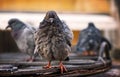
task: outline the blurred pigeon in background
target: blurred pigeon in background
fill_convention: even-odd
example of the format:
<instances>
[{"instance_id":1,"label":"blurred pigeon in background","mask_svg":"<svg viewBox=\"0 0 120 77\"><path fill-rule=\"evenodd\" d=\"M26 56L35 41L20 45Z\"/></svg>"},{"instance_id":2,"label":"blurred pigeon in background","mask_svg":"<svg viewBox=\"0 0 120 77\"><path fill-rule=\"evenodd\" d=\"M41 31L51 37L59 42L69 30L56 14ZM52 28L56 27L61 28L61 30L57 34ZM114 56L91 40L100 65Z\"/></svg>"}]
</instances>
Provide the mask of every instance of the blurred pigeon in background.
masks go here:
<instances>
[{"instance_id":1,"label":"blurred pigeon in background","mask_svg":"<svg viewBox=\"0 0 120 77\"><path fill-rule=\"evenodd\" d=\"M104 37L102 35L101 31L95 27L93 23L89 23L87 28L81 31L80 33L78 42L76 46L76 52L81 53L84 55L99 55L99 59L103 61L102 59L103 55L104 50L106 54L106 57L110 58L109 55L109 49L110 51L112 47L111 46L110 42Z\"/></svg>"},{"instance_id":2,"label":"blurred pigeon in background","mask_svg":"<svg viewBox=\"0 0 120 77\"><path fill-rule=\"evenodd\" d=\"M6 30L7 28L11 28L11 34L16 42L18 47L21 52L27 53L27 54L31 57L26 60L28 61L33 61L36 55L37 54L34 54L35 45L34 38L34 32L37 30L31 26L24 23L18 19L14 18L12 20L11 18L8 22L8 27L7 25Z\"/></svg>"},{"instance_id":3,"label":"blurred pigeon in background","mask_svg":"<svg viewBox=\"0 0 120 77\"><path fill-rule=\"evenodd\" d=\"M91 54L92 56L92 53L89 52L93 51L97 51L101 42L101 39L102 35L100 31L101 30L99 30L95 27L93 23L89 23L88 27L85 29L80 31L79 39L77 45L76 49L77 48L76 50L79 52L83 52L84 55L90 55ZM95 54L94 52L93 55Z\"/></svg>"},{"instance_id":4,"label":"blurred pigeon in background","mask_svg":"<svg viewBox=\"0 0 120 77\"><path fill-rule=\"evenodd\" d=\"M56 60L60 61L59 66L60 70L61 68L61 73L63 73L63 71L67 71L63 64L62 65L62 61L64 61L68 56L68 52L72 51L71 50L71 41L73 37L73 36L72 32L65 23L60 20L55 11L48 11L46 14L45 18L44 19L40 24L39 29L35 34L35 41L36 47L35 52L39 52L41 56L45 58L49 61L47 65L43 67L46 68L51 68L51 61Z\"/></svg>"}]
</instances>

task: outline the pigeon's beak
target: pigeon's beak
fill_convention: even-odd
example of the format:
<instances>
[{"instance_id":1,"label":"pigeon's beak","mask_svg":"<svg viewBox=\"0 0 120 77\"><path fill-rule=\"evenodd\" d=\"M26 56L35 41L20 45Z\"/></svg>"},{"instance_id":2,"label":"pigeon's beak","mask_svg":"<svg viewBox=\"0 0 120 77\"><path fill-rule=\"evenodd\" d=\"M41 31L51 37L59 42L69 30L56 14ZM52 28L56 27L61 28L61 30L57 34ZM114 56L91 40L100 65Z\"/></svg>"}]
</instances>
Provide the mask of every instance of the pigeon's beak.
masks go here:
<instances>
[{"instance_id":1,"label":"pigeon's beak","mask_svg":"<svg viewBox=\"0 0 120 77\"><path fill-rule=\"evenodd\" d=\"M52 23L54 19L55 18L49 18L50 23Z\"/></svg>"},{"instance_id":2,"label":"pigeon's beak","mask_svg":"<svg viewBox=\"0 0 120 77\"><path fill-rule=\"evenodd\" d=\"M6 30L11 30L12 29L9 24L5 29Z\"/></svg>"}]
</instances>

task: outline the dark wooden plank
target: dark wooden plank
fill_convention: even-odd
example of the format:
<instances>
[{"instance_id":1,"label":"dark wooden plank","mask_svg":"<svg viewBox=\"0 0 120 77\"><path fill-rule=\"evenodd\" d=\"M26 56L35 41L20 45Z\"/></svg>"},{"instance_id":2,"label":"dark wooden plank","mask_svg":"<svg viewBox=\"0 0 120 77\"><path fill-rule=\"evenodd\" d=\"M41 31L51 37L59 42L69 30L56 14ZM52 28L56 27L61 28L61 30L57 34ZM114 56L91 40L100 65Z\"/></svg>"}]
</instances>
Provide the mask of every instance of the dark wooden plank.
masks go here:
<instances>
[{"instance_id":1,"label":"dark wooden plank","mask_svg":"<svg viewBox=\"0 0 120 77\"><path fill-rule=\"evenodd\" d=\"M47 76L52 77L61 76L66 77L66 76L70 77L71 76L84 76L98 73L103 72L106 70L110 69L111 65L111 61L109 60L105 60L106 62L106 64L101 63L103 62L97 61L96 62L97 57L93 56L95 57L90 56L86 57L87 56L77 56L77 55L72 53L69 57L70 57L70 61L63 61L63 63L67 69L68 71L63 74L60 74L60 70L59 68L43 69L42 67L48 63L47 61L43 59L44 60L38 59L38 61L32 62L28 62L24 61L24 58L28 57L27 56L27 55L20 53L21 54L17 53L11 53L7 54L7 53L5 54L0 54L1 55L0 58L0 62L1 66L3 64L10 64L16 67L18 67L18 70L9 71L5 72L4 70L4 72L0 72L0 76L29 76L27 75L32 76L30 75L34 76L49 77ZM53 61L52 64L54 66L58 66L59 61Z\"/></svg>"},{"instance_id":2,"label":"dark wooden plank","mask_svg":"<svg viewBox=\"0 0 120 77\"><path fill-rule=\"evenodd\" d=\"M39 68L36 69L33 65L33 68L28 68L30 67L20 69L16 71L14 71L11 73L12 72L5 74L7 73L2 74L4 73L0 74L0 75L5 76L3 75L8 76L13 75L13 76L28 75L37 74L42 75L46 75L47 77L47 75L51 76L62 75L60 73L60 69L58 68L53 68L49 69L45 70L47 69L42 69L42 68L40 65ZM103 65L103 63L99 63L91 65L92 64L88 65L81 65L83 66L77 65L65 65L68 71L69 72L65 73L65 75L69 74L71 71L75 72L73 71L77 71L81 72L80 75L88 75L96 72L97 73L103 71L103 68L107 70L108 67L110 67L110 62L109 60L106 66ZM87 72L88 71L90 72ZM57 73L59 74L56 74Z\"/></svg>"}]
</instances>

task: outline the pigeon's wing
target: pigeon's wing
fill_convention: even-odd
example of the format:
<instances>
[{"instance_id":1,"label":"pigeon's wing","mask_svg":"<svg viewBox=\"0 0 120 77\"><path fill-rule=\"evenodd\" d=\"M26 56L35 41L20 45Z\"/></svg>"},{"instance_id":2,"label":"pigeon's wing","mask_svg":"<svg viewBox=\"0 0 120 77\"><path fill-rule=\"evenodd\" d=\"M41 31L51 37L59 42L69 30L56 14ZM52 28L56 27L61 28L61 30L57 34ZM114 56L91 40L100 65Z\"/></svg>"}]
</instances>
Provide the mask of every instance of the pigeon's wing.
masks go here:
<instances>
[{"instance_id":1,"label":"pigeon's wing","mask_svg":"<svg viewBox=\"0 0 120 77\"><path fill-rule=\"evenodd\" d=\"M38 48L37 50L38 46L37 44L39 43L37 43L39 39L38 34L39 36L38 32L39 33L37 30L34 34L34 39L36 47L35 45L35 47L34 54L38 53Z\"/></svg>"},{"instance_id":2,"label":"pigeon's wing","mask_svg":"<svg viewBox=\"0 0 120 77\"><path fill-rule=\"evenodd\" d=\"M36 34L37 29L34 27L28 24L26 24L26 31L27 29L26 33L27 35L31 35L25 39L29 40L28 41L27 43L31 48L34 52L35 55L38 51L37 50L37 46L35 46L36 41L35 40L37 39ZM31 39L30 40L30 38L31 38ZM30 42L32 43L29 43Z\"/></svg>"},{"instance_id":3,"label":"pigeon's wing","mask_svg":"<svg viewBox=\"0 0 120 77\"><path fill-rule=\"evenodd\" d=\"M81 46L85 41L86 38L87 40L87 32L85 28L84 30L80 31L78 41L77 46Z\"/></svg>"},{"instance_id":4,"label":"pigeon's wing","mask_svg":"<svg viewBox=\"0 0 120 77\"><path fill-rule=\"evenodd\" d=\"M86 41L88 40L87 37L87 32L85 28L84 30L80 31L79 35L78 42L76 46L76 51L83 52L85 50L86 50L85 44L86 46Z\"/></svg>"},{"instance_id":5,"label":"pigeon's wing","mask_svg":"<svg viewBox=\"0 0 120 77\"><path fill-rule=\"evenodd\" d=\"M29 36L26 37L27 41L28 39L28 44L29 46L33 46L33 48L35 44L34 39L34 33L36 32L36 28L35 28L32 26L28 24L25 24L26 26L25 30L24 28L24 33ZM30 43L29 44L29 42L30 42Z\"/></svg>"},{"instance_id":6,"label":"pigeon's wing","mask_svg":"<svg viewBox=\"0 0 120 77\"><path fill-rule=\"evenodd\" d=\"M73 38L73 33L69 28L67 24L66 26L66 23L62 21L63 27L63 31L65 34L65 38L66 40L68 45L71 46L71 42Z\"/></svg>"},{"instance_id":7,"label":"pigeon's wing","mask_svg":"<svg viewBox=\"0 0 120 77\"><path fill-rule=\"evenodd\" d=\"M26 40L26 44L27 46L26 51L29 51L27 52L29 55L33 55L34 53L35 44L34 39L34 34L31 32L32 31L27 28L25 28L22 35L25 39Z\"/></svg>"},{"instance_id":8,"label":"pigeon's wing","mask_svg":"<svg viewBox=\"0 0 120 77\"><path fill-rule=\"evenodd\" d=\"M67 37L71 40L72 40L74 36L73 37L73 32L72 31L65 22L62 22L64 27L64 31Z\"/></svg>"}]
</instances>

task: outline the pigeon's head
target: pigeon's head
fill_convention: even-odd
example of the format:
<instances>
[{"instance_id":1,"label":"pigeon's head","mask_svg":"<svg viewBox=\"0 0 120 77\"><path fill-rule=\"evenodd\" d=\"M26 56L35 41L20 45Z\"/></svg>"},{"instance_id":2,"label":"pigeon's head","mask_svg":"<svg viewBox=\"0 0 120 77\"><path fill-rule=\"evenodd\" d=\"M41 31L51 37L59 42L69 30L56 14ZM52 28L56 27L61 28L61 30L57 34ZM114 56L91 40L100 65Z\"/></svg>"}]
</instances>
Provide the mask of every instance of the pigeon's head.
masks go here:
<instances>
[{"instance_id":1,"label":"pigeon's head","mask_svg":"<svg viewBox=\"0 0 120 77\"><path fill-rule=\"evenodd\" d=\"M87 32L88 30L88 36L90 33L90 36L92 32L93 33L97 30L98 30L95 26L93 22L89 22L91 23L88 23Z\"/></svg>"},{"instance_id":2,"label":"pigeon's head","mask_svg":"<svg viewBox=\"0 0 120 77\"><path fill-rule=\"evenodd\" d=\"M45 20L48 22L53 23L55 19L59 19L55 11L49 11L46 13Z\"/></svg>"},{"instance_id":3,"label":"pigeon's head","mask_svg":"<svg viewBox=\"0 0 120 77\"><path fill-rule=\"evenodd\" d=\"M93 22L89 22L88 24L88 28L94 28L95 26Z\"/></svg>"},{"instance_id":4,"label":"pigeon's head","mask_svg":"<svg viewBox=\"0 0 120 77\"><path fill-rule=\"evenodd\" d=\"M19 19L13 18L14 19L10 19L8 22L8 27L7 25L6 29L10 28L15 31L18 30L19 30L25 26L25 24L21 21Z\"/></svg>"},{"instance_id":5,"label":"pigeon's head","mask_svg":"<svg viewBox=\"0 0 120 77\"><path fill-rule=\"evenodd\" d=\"M61 27L61 25L62 23L57 15L58 14L54 11L48 11L45 16L42 22L40 23L39 28L52 27L52 28L55 27L53 28L57 27Z\"/></svg>"}]
</instances>

